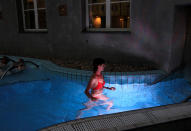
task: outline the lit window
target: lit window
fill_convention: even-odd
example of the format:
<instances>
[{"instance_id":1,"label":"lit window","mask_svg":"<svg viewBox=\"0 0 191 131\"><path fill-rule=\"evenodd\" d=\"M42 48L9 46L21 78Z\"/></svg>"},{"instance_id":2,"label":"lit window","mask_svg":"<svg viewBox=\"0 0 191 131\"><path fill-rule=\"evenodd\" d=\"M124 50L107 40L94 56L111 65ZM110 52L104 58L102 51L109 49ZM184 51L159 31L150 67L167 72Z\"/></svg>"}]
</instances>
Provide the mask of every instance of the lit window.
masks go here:
<instances>
[{"instance_id":1,"label":"lit window","mask_svg":"<svg viewBox=\"0 0 191 131\"><path fill-rule=\"evenodd\" d=\"M121 29L121 30L130 28L130 0L86 0L86 10L87 8L86 17L86 28L91 30L92 29L113 29L113 30L117 29Z\"/></svg>"},{"instance_id":2,"label":"lit window","mask_svg":"<svg viewBox=\"0 0 191 131\"><path fill-rule=\"evenodd\" d=\"M23 25L24 31L47 31L46 13L45 1L46 0L21 0L22 8Z\"/></svg>"}]
</instances>

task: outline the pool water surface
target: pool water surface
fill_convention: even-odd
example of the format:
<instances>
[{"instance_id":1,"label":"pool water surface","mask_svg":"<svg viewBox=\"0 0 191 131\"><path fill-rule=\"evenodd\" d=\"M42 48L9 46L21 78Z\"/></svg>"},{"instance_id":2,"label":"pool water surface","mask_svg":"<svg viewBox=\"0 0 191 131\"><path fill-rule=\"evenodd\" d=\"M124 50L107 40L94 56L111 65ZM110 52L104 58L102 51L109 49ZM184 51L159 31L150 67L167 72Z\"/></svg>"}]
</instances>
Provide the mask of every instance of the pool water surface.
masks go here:
<instances>
[{"instance_id":1,"label":"pool water surface","mask_svg":"<svg viewBox=\"0 0 191 131\"><path fill-rule=\"evenodd\" d=\"M46 75L48 79L24 82L22 82L0 86L0 131L32 131L63 122L75 120L80 110L84 108L83 104L89 100L84 93L88 80L76 79L69 79L65 76L60 73L48 72L47 70ZM117 89L114 91L108 90L104 90L104 94L112 100L114 104L111 110L107 111L105 105L96 106L89 110L83 112L81 118L90 117L100 115L115 113L146 108L165 105L179 103L187 97L191 95L191 86L181 77L173 77L173 79L168 79L159 83L152 85L148 85L143 82L137 83L128 82L120 83L120 79L115 82L110 82L106 79L106 86L114 87ZM134 76L126 76L125 79L129 79Z\"/></svg>"}]
</instances>

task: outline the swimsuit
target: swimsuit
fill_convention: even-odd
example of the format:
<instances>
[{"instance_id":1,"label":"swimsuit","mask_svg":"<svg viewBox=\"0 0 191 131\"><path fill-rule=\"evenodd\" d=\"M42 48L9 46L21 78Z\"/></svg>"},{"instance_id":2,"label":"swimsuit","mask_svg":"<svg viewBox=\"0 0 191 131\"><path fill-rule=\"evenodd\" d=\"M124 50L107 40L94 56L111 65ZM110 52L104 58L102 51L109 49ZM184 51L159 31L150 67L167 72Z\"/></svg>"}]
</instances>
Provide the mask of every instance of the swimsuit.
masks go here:
<instances>
[{"instance_id":1,"label":"swimsuit","mask_svg":"<svg viewBox=\"0 0 191 131\"><path fill-rule=\"evenodd\" d=\"M105 84L105 81L102 82L104 83L102 83L98 81L98 85L94 88L93 87L94 92L96 90L102 89Z\"/></svg>"}]
</instances>

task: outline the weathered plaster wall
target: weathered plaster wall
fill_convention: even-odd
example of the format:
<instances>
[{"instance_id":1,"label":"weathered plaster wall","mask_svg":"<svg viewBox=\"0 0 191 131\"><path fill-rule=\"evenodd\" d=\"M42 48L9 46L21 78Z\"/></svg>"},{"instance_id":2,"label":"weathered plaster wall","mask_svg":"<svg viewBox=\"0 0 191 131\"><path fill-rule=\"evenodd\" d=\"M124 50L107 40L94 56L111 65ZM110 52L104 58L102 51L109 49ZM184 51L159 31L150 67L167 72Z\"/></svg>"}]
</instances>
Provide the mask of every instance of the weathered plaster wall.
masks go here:
<instances>
[{"instance_id":1,"label":"weathered plaster wall","mask_svg":"<svg viewBox=\"0 0 191 131\"><path fill-rule=\"evenodd\" d=\"M178 1L180 0L175 0L174 3L174 16L173 33L172 42L170 45L170 58L169 69L173 69L176 68L182 64L184 64L184 73L185 79L191 82L191 58L190 60L191 53L190 48L191 50L191 38L189 34L191 34L191 30L189 28L191 25L190 23L188 28L188 16L189 18L191 15L191 0L184 0ZM189 21L191 22L191 18Z\"/></svg>"},{"instance_id":2,"label":"weathered plaster wall","mask_svg":"<svg viewBox=\"0 0 191 131\"><path fill-rule=\"evenodd\" d=\"M132 0L131 13L131 32L121 33L123 32L83 32L84 26L84 14L83 1L79 0L58 0L46 1L47 11L48 33L18 33L18 23L16 3L15 0L0 0L0 9L2 12L3 17L0 21L0 53L3 54L17 55L46 58L52 58L65 59L69 58L76 59L87 59L89 60L95 57L100 56L105 58L111 62L123 63L132 62L137 62L147 60L154 62L161 66L162 69L168 71L175 67L171 65L172 54L171 56L172 48L173 34L174 10L175 2L172 0ZM62 3L67 4L67 16L59 16L57 7Z\"/></svg>"},{"instance_id":3,"label":"weathered plaster wall","mask_svg":"<svg viewBox=\"0 0 191 131\"><path fill-rule=\"evenodd\" d=\"M169 68L173 69L178 67L182 64L183 60L183 54L185 46L186 30L186 12L185 8L180 6L180 8L178 5L176 8L175 6L174 17L173 30L172 43L170 45L171 48L169 49L171 50L170 57L170 64Z\"/></svg>"},{"instance_id":4,"label":"weathered plaster wall","mask_svg":"<svg viewBox=\"0 0 191 131\"><path fill-rule=\"evenodd\" d=\"M173 15L174 19L173 26L173 31L172 42L170 44L170 51L169 70L171 70L178 67L182 64L184 57L187 56L191 55L187 52L185 55L185 48L188 48L185 46L186 36L187 38L186 34L187 28L188 28L186 24L187 24L187 15L189 10L187 9L191 8L191 0L184 0L178 1L180 0L175 0L174 3Z\"/></svg>"}]
</instances>

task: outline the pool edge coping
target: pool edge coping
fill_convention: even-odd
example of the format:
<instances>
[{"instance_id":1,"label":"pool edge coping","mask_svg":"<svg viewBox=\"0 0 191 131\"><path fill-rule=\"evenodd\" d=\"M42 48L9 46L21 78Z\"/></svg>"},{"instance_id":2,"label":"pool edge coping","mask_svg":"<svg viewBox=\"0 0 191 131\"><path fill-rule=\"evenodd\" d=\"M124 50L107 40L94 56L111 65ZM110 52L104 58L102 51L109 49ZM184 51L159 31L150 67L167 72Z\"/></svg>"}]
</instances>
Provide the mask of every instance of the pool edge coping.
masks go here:
<instances>
[{"instance_id":1,"label":"pool edge coping","mask_svg":"<svg viewBox=\"0 0 191 131\"><path fill-rule=\"evenodd\" d=\"M136 110L123 112L111 114L97 116L86 118L79 119L66 122L60 123L47 127L38 130L41 131L48 131L50 130L63 131L64 128L67 131L76 131L78 126L81 129L87 130L125 130L138 128L148 126L160 124L168 122L177 120L191 117L191 102L187 102L183 103L180 103L162 106L149 108ZM98 128L96 129L95 126L91 129L91 126L88 126L88 124L91 125L95 124L99 125L103 127L104 121L107 121L107 126L104 126L107 128ZM111 123L114 122L117 121L116 123ZM121 124L118 123L121 122ZM168 114L171 113L170 115ZM116 125L114 126L111 125Z\"/></svg>"}]
</instances>

